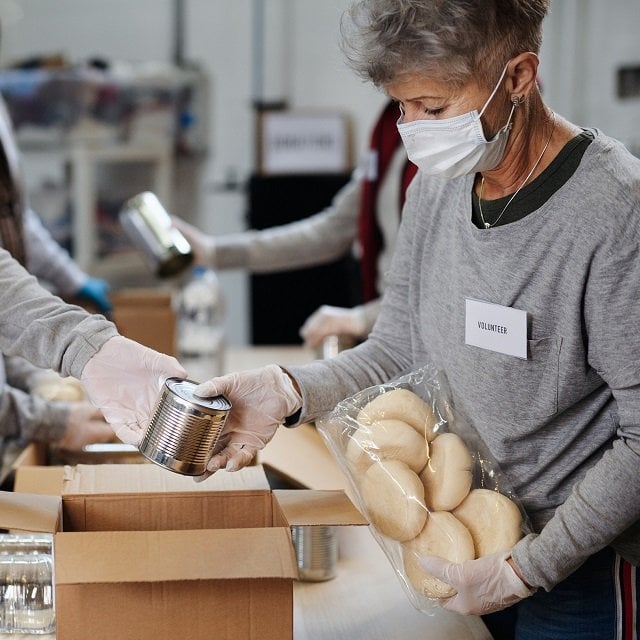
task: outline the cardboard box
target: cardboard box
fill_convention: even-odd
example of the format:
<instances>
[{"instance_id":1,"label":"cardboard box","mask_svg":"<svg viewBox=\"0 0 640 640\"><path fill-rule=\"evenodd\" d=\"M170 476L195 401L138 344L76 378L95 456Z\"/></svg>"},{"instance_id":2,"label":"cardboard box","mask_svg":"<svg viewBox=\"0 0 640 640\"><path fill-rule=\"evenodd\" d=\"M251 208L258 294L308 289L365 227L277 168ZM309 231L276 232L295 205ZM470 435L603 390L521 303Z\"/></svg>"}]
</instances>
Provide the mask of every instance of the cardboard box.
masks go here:
<instances>
[{"instance_id":1,"label":"cardboard box","mask_svg":"<svg viewBox=\"0 0 640 640\"><path fill-rule=\"evenodd\" d=\"M64 477L64 467L60 466L31 466L23 465L16 468L13 491L17 493L24 493L57 496L61 495L62 488Z\"/></svg>"},{"instance_id":2,"label":"cardboard box","mask_svg":"<svg viewBox=\"0 0 640 640\"><path fill-rule=\"evenodd\" d=\"M39 529L55 531L55 553L57 640L132 638L138 640L172 638L258 639L263 640L293 638L293 580L298 576L289 526L367 524L342 491L271 491L261 466L250 467L234 473L219 472L202 484L152 465L131 465L66 466L59 498L15 493L11 496L26 496L27 514L4 510L0 499L0 527L11 527L14 521L27 531L31 517ZM36 467L24 467L17 469L19 486L28 486L28 477ZM34 503L45 510L45 515L32 513ZM57 524L62 507L62 527Z\"/></svg>"},{"instance_id":3,"label":"cardboard box","mask_svg":"<svg viewBox=\"0 0 640 640\"><path fill-rule=\"evenodd\" d=\"M313 424L303 424L293 429L278 429L267 447L258 451L257 460L264 468L292 487L307 489L325 489L349 491L348 481L335 458L326 445L320 433Z\"/></svg>"},{"instance_id":4,"label":"cardboard box","mask_svg":"<svg viewBox=\"0 0 640 640\"><path fill-rule=\"evenodd\" d=\"M172 356L176 356L176 315L172 305L172 291L160 289L133 288L115 291L110 295L113 305L112 318L118 329L123 335L153 349Z\"/></svg>"},{"instance_id":5,"label":"cardboard box","mask_svg":"<svg viewBox=\"0 0 640 640\"><path fill-rule=\"evenodd\" d=\"M13 462L12 467L15 469L21 466L46 465L48 457L48 447L46 443L33 441L27 444Z\"/></svg>"}]
</instances>

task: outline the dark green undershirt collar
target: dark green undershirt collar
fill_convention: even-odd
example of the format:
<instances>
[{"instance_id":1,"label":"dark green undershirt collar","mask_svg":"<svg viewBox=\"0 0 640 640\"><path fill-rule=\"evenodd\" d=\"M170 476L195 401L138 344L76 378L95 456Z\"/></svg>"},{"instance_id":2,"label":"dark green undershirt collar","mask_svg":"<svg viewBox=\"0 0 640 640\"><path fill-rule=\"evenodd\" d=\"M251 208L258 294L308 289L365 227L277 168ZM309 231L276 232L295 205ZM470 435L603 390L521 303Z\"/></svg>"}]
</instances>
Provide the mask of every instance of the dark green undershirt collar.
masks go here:
<instances>
[{"instance_id":1,"label":"dark green undershirt collar","mask_svg":"<svg viewBox=\"0 0 640 640\"><path fill-rule=\"evenodd\" d=\"M496 224L492 224L499 216L513 194L494 200L482 200L482 209L485 221L494 226L501 226L521 219L538 209L559 189L569 180L576 170L588 146L594 140L595 136L593 131L586 129L568 142L548 167L532 182L523 188L509 205ZM472 222L479 228L484 228L480 215L478 204L478 198L474 192L472 198Z\"/></svg>"}]
</instances>

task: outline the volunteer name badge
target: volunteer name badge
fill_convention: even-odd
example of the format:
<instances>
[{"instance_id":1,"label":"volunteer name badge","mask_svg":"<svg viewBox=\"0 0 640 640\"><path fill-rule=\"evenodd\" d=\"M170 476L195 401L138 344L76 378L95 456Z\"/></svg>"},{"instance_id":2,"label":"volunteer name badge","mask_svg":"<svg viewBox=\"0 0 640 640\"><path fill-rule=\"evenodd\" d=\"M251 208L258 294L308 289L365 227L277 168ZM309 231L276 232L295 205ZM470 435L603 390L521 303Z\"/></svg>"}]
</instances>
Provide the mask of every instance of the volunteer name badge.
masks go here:
<instances>
[{"instance_id":1,"label":"volunteer name badge","mask_svg":"<svg viewBox=\"0 0 640 640\"><path fill-rule=\"evenodd\" d=\"M470 345L520 358L527 359L527 313L524 311L500 305L467 298L465 312L465 343Z\"/></svg>"}]
</instances>

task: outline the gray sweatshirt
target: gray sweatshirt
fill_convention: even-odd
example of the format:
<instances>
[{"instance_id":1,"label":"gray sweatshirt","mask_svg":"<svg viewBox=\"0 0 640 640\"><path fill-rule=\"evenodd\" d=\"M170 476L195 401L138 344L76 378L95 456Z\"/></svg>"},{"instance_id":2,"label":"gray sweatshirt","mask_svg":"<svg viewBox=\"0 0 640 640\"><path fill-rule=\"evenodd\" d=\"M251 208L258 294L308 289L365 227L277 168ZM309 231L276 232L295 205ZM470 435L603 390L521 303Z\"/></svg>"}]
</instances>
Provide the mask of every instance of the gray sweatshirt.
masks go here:
<instances>
[{"instance_id":1,"label":"gray sweatshirt","mask_svg":"<svg viewBox=\"0 0 640 640\"><path fill-rule=\"evenodd\" d=\"M69 410L68 403L48 401L29 393L26 381L25 364L0 356L0 442L3 437L18 437L25 441L36 440L50 442L58 440L63 436L67 426ZM32 274L53 285L56 291L67 295L75 293L88 277L73 261L67 252L62 249L49 234L33 211L26 208L24 219L24 235L28 259L27 267ZM28 364L31 374L38 369Z\"/></svg>"},{"instance_id":2,"label":"gray sweatshirt","mask_svg":"<svg viewBox=\"0 0 640 640\"><path fill-rule=\"evenodd\" d=\"M114 324L99 315L91 315L79 307L68 305L39 286L36 279L25 271L4 249L0 249L0 351L5 354L21 356L37 366L56 370L64 376L80 377L87 362L108 339L118 334Z\"/></svg>"},{"instance_id":3,"label":"gray sweatshirt","mask_svg":"<svg viewBox=\"0 0 640 640\"><path fill-rule=\"evenodd\" d=\"M441 369L448 381L456 409L477 430L526 509L534 530L513 549L513 558L529 584L549 590L595 552L611 543L636 565L640 557L640 536L627 529L640 519L640 239L640 163L617 142L597 132L574 176L543 205L521 220L485 231L471 224L472 175L450 181L418 175L410 187L397 246L378 322L367 342L333 359L290 369L304 392L303 420L313 419L333 408L338 401L358 391L429 363ZM527 311L527 360L465 344L465 305L468 298Z\"/></svg>"}]
</instances>

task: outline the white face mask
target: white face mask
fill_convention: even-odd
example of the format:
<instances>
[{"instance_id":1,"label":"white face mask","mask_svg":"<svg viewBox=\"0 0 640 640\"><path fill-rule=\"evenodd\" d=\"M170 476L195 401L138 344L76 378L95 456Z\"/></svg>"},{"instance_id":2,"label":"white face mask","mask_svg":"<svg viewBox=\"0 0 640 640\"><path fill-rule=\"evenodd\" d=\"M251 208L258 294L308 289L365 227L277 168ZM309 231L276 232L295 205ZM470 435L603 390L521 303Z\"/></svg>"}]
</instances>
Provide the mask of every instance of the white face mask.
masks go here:
<instances>
[{"instance_id":1,"label":"white face mask","mask_svg":"<svg viewBox=\"0 0 640 640\"><path fill-rule=\"evenodd\" d=\"M491 140L486 140L480 118L497 91L506 73L506 65L496 86L480 112L476 110L451 118L436 120L418 120L405 124L400 116L397 126L409 158L420 170L429 175L436 175L448 178L453 178L494 168L499 164L502 159L511 128L511 120L517 103L514 101L507 123L501 128Z\"/></svg>"}]
</instances>

